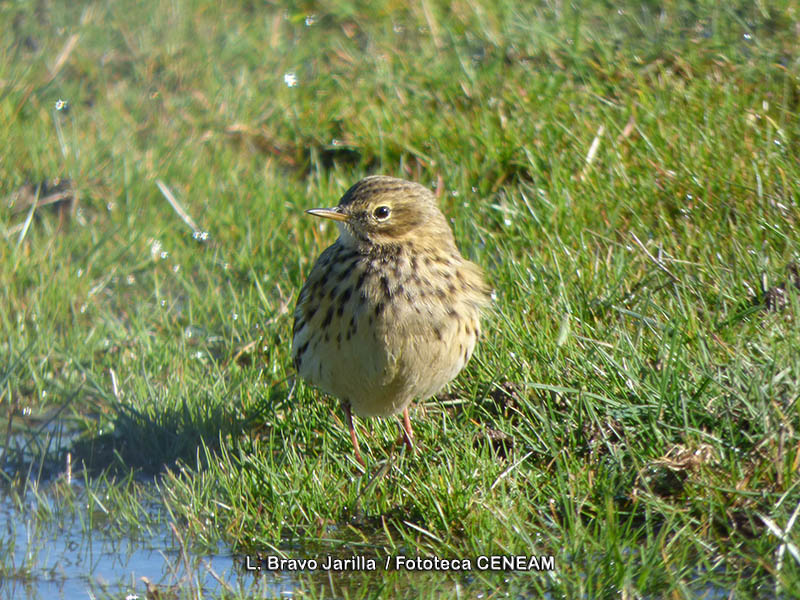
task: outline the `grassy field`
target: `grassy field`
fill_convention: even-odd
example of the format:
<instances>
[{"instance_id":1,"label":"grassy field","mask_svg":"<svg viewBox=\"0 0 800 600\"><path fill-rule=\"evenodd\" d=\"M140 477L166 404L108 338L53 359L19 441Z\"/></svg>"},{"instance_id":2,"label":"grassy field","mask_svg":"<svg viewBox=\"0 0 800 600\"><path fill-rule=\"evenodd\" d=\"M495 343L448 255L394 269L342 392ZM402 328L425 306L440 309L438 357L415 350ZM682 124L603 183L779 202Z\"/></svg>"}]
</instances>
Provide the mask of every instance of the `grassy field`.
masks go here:
<instances>
[{"instance_id":1,"label":"grassy field","mask_svg":"<svg viewBox=\"0 0 800 600\"><path fill-rule=\"evenodd\" d=\"M324 560L324 556L374 558L378 570L338 574L302 571L293 582L295 597L675 597L800 597L800 216L798 3L794 1L490 2L471 0L400 2L215 3L197 0L60 3L0 2L0 329L0 400L4 493L22 512L33 492L42 522L65 510L86 514L86 535L99 526L137 537L170 523L185 557L225 551ZM412 410L419 445L413 456L392 447L398 431L392 420L359 421L367 473L354 462L339 403L293 377L290 355L292 308L315 257L335 239L335 229L304 215L305 208L333 205L350 184L373 172L406 177L434 188L464 255L484 267L497 294L477 355L446 392ZM387 557L475 558L481 555L554 556L552 572L408 572L382 569ZM0 543L1 574L7 578L39 578L36 562L13 566ZM182 598L201 595L188 583L177 590ZM80 486L68 482L67 456Z\"/></svg>"}]
</instances>

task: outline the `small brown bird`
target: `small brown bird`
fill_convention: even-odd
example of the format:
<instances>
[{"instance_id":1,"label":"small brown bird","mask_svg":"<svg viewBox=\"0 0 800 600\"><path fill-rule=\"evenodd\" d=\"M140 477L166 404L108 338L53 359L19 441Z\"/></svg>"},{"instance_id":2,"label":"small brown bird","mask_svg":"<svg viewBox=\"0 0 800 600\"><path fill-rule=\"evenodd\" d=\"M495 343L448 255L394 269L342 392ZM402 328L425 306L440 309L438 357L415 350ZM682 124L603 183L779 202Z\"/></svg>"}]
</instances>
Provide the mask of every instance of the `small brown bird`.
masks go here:
<instances>
[{"instance_id":1,"label":"small brown bird","mask_svg":"<svg viewBox=\"0 0 800 600\"><path fill-rule=\"evenodd\" d=\"M299 376L342 400L357 461L364 466L351 414L382 417L403 412L402 434L409 449L413 448L408 406L414 398L426 399L439 391L462 370L471 356L480 332L480 312L489 302L489 291L480 268L460 255L451 230L431 191L416 183L385 176L371 176L359 181L346 192L336 207L307 210L308 214L337 221L340 237L320 255L300 293L294 314L292 355Z\"/></svg>"}]
</instances>

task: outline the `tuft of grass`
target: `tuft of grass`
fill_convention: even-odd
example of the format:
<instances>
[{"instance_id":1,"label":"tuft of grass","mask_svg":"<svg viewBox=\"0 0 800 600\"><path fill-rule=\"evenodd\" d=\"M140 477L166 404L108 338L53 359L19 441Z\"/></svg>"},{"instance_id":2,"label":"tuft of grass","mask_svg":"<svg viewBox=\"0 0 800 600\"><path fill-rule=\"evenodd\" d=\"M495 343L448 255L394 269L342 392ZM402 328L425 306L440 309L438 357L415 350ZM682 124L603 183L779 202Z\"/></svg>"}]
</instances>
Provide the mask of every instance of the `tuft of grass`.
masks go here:
<instances>
[{"instance_id":1,"label":"tuft of grass","mask_svg":"<svg viewBox=\"0 0 800 600\"><path fill-rule=\"evenodd\" d=\"M298 573L286 585L308 597L484 595L488 596L792 596L800 586L797 527L800 451L800 288L797 18L796 3L632 2L615 3L403 2L234 5L190 2L123 2L0 4L0 106L0 353L4 494L14 499L59 479L68 452L90 498L103 496L104 523L125 535L137 520L152 528L166 518L183 557L228 547L237 557L278 554L288 558L371 557L378 572ZM434 187L464 254L485 267L497 295L476 357L444 394L413 409L419 449L410 457L394 447L395 427L389 420L359 422L369 469L364 475L352 459L338 404L293 378L289 357L291 314L297 292L317 254L334 239L334 229L303 217L306 207L333 204L349 185L370 172L403 176ZM398 556L476 559L486 555L555 556L551 572L383 572L385 560ZM14 566L12 552L0 555L4 574L37 578L37 561ZM55 485L36 505L84 505ZM41 510L40 523L58 521L58 511ZM185 584L179 593L196 598L198 586ZM270 586L279 576L263 575L255 585ZM67 443L52 440L69 423ZM223 587L220 595L248 594Z\"/></svg>"}]
</instances>

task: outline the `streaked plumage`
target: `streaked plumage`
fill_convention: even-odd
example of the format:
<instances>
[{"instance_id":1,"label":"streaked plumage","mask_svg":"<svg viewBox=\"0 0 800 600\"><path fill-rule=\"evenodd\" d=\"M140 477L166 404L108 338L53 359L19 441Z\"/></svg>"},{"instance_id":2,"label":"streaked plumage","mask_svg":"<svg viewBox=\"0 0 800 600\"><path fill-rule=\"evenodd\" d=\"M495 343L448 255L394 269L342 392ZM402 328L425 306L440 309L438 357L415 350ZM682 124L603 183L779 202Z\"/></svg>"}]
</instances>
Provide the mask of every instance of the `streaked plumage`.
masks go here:
<instances>
[{"instance_id":1,"label":"streaked plumage","mask_svg":"<svg viewBox=\"0 0 800 600\"><path fill-rule=\"evenodd\" d=\"M292 352L295 367L302 378L343 401L358 461L362 462L349 410L360 416L384 416L404 412L406 442L411 445L411 431L407 408L414 398L425 399L436 393L458 374L470 358L480 332L480 312L488 302L488 290L479 267L460 256L450 228L432 193L421 185L396 178L376 176L363 179L348 190L334 209L310 209L309 214L336 220L341 236L320 255L301 291L296 305Z\"/></svg>"}]
</instances>

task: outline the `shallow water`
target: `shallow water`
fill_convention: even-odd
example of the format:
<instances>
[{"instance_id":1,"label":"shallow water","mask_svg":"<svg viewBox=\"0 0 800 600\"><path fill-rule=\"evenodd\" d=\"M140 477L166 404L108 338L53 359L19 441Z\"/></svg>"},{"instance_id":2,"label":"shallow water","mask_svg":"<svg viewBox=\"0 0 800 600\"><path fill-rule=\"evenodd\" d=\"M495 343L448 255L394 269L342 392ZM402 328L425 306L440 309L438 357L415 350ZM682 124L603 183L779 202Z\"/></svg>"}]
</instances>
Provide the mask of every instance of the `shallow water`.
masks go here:
<instances>
[{"instance_id":1,"label":"shallow water","mask_svg":"<svg viewBox=\"0 0 800 600\"><path fill-rule=\"evenodd\" d=\"M143 577L163 591L175 586L181 590L177 597L214 597L235 591L258 597L291 596L296 584L295 579L284 574L263 574L253 578L224 546L215 552L199 554L188 552L182 557L180 542L173 533L163 507L155 501L145 509L147 522L142 528L120 533L120 529L101 504L103 500L97 490L86 491L81 473L72 474L67 466L68 453L75 436L64 422L52 416L40 420L16 418L2 447L4 487L0 488L0 597L6 599L145 598L147 587ZM143 497L157 497L154 483L139 482L136 486L144 486Z\"/></svg>"},{"instance_id":2,"label":"shallow water","mask_svg":"<svg viewBox=\"0 0 800 600\"><path fill-rule=\"evenodd\" d=\"M0 597L9 599L94 598L144 598L146 590L145 577L162 590L177 586L188 596L195 597L192 591L202 590L202 597L214 597L233 590L269 597L292 595L295 583L291 577L279 574L274 577L264 574L256 578L245 571L229 552L222 548L215 554L181 556L180 547L166 523L162 523L158 530L130 536L108 534L97 528L87 529L86 520L89 516L76 508L69 509L73 514L65 518L46 493L25 501L26 510L20 511L7 495L0 500L0 555L3 571L0 580ZM37 513L54 510L51 516L38 518ZM51 505L45 508L39 505L44 502Z\"/></svg>"}]
</instances>

